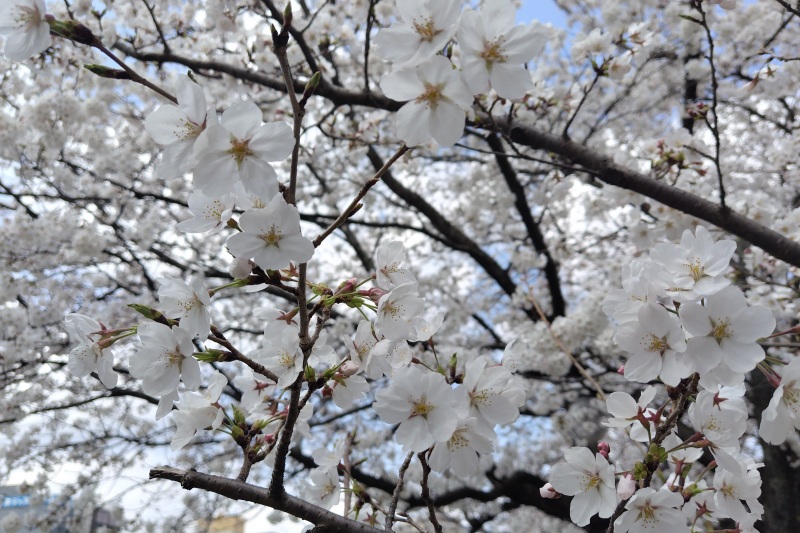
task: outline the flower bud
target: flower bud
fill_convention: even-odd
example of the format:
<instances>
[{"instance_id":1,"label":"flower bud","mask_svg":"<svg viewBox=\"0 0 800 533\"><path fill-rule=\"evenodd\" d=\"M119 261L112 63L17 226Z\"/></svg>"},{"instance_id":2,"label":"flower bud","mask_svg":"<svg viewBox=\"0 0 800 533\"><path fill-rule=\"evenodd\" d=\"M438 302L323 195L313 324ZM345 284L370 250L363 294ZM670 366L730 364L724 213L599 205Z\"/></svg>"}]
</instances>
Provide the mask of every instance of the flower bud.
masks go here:
<instances>
[{"instance_id":1,"label":"flower bud","mask_svg":"<svg viewBox=\"0 0 800 533\"><path fill-rule=\"evenodd\" d=\"M628 499L633 495L636 490L636 482L633 477L633 476L629 474L625 474L619 481L617 488L617 493L620 502Z\"/></svg>"},{"instance_id":2,"label":"flower bud","mask_svg":"<svg viewBox=\"0 0 800 533\"><path fill-rule=\"evenodd\" d=\"M561 494L557 492L549 482L544 485L544 486L540 488L540 494L542 498L549 499L556 499L561 497Z\"/></svg>"},{"instance_id":3,"label":"flower bud","mask_svg":"<svg viewBox=\"0 0 800 533\"><path fill-rule=\"evenodd\" d=\"M598 453L604 457L607 461L609 459L610 447L610 445L606 442L602 441L598 443Z\"/></svg>"},{"instance_id":4,"label":"flower bud","mask_svg":"<svg viewBox=\"0 0 800 533\"><path fill-rule=\"evenodd\" d=\"M368 298L372 300L373 302L378 303L381 297L386 294L386 291L376 287L366 290L359 291L359 294Z\"/></svg>"},{"instance_id":5,"label":"flower bud","mask_svg":"<svg viewBox=\"0 0 800 533\"><path fill-rule=\"evenodd\" d=\"M356 374L360 368L357 364L351 361L347 361L340 366L340 371L344 377L349 377Z\"/></svg>"}]
</instances>

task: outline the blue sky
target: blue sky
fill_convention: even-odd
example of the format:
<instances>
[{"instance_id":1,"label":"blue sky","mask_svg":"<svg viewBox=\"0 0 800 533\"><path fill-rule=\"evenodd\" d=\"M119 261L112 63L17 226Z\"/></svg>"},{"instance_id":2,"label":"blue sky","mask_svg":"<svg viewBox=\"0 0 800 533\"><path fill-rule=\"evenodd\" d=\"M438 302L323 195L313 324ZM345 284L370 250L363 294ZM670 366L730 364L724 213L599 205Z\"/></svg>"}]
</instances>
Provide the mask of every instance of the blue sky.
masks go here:
<instances>
[{"instance_id":1,"label":"blue sky","mask_svg":"<svg viewBox=\"0 0 800 533\"><path fill-rule=\"evenodd\" d=\"M554 0L523 0L522 5L518 12L518 22L527 23L532 20L536 19L542 22L550 22L555 26L562 27L566 27L566 18L562 10L557 7Z\"/></svg>"}]
</instances>

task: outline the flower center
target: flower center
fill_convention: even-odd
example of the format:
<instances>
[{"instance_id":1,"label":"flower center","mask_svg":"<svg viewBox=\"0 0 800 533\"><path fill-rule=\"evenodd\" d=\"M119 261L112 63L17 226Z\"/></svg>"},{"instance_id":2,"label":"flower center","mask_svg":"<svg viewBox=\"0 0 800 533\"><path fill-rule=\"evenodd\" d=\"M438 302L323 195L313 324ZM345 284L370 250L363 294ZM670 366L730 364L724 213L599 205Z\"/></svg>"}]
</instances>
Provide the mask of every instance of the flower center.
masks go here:
<instances>
[{"instance_id":1,"label":"flower center","mask_svg":"<svg viewBox=\"0 0 800 533\"><path fill-rule=\"evenodd\" d=\"M413 402L413 406L411 410L411 417L418 416L422 416L424 417L431 412L434 408L434 406L428 402L426 395L422 395L419 400Z\"/></svg>"},{"instance_id":2,"label":"flower center","mask_svg":"<svg viewBox=\"0 0 800 533\"><path fill-rule=\"evenodd\" d=\"M173 351L167 353L168 366L172 367L173 366L181 364L184 357L182 353L181 354L180 349L177 345Z\"/></svg>"},{"instance_id":3,"label":"flower center","mask_svg":"<svg viewBox=\"0 0 800 533\"><path fill-rule=\"evenodd\" d=\"M639 508L639 520L646 522L651 522L655 520L655 511L649 502Z\"/></svg>"},{"instance_id":4,"label":"flower center","mask_svg":"<svg viewBox=\"0 0 800 533\"><path fill-rule=\"evenodd\" d=\"M719 322L712 321L713 328L712 333L713 338L719 343L725 338L731 337L732 332L730 328L730 322L726 319L724 319Z\"/></svg>"},{"instance_id":5,"label":"flower center","mask_svg":"<svg viewBox=\"0 0 800 533\"><path fill-rule=\"evenodd\" d=\"M272 246L278 247L281 239L281 233L279 229L273 224L270 228L270 230L265 234L260 235L260 238L265 242L267 247Z\"/></svg>"},{"instance_id":6,"label":"flower center","mask_svg":"<svg viewBox=\"0 0 800 533\"><path fill-rule=\"evenodd\" d=\"M644 344L646 347L647 351L654 352L658 352L663 353L669 347L665 339L666 338L660 338L655 335L651 333L645 336Z\"/></svg>"},{"instance_id":7,"label":"flower center","mask_svg":"<svg viewBox=\"0 0 800 533\"><path fill-rule=\"evenodd\" d=\"M704 276L704 268L699 259L695 258L692 258L689 263L686 264L694 281L697 282Z\"/></svg>"},{"instance_id":8,"label":"flower center","mask_svg":"<svg viewBox=\"0 0 800 533\"><path fill-rule=\"evenodd\" d=\"M231 148L227 151L235 158L238 167L240 167L245 158L254 154L249 148L249 140L239 140L235 138L231 138Z\"/></svg>"},{"instance_id":9,"label":"flower center","mask_svg":"<svg viewBox=\"0 0 800 533\"><path fill-rule=\"evenodd\" d=\"M426 82L425 83L425 90L416 100L417 103L427 102L428 106L432 108L435 108L443 97L441 90L442 89L441 85L436 85Z\"/></svg>"},{"instance_id":10,"label":"flower center","mask_svg":"<svg viewBox=\"0 0 800 533\"><path fill-rule=\"evenodd\" d=\"M436 35L441 32L436 30L433 20L431 18L427 18L420 21L414 20L413 25L415 31L420 37L420 39L427 42L431 42Z\"/></svg>"},{"instance_id":11,"label":"flower center","mask_svg":"<svg viewBox=\"0 0 800 533\"><path fill-rule=\"evenodd\" d=\"M487 67L494 63L503 63L507 62L507 58L504 54L504 49L503 49L499 39L490 43L487 42L483 51L479 54L481 58L483 58L487 64Z\"/></svg>"}]
</instances>

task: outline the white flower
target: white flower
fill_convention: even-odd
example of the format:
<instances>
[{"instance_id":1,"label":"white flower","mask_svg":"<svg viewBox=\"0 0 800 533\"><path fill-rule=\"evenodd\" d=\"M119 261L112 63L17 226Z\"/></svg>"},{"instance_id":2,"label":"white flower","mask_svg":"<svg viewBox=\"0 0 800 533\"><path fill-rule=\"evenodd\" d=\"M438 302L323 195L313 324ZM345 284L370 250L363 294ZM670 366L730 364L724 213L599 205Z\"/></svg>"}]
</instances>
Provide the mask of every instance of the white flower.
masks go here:
<instances>
[{"instance_id":1,"label":"white flower","mask_svg":"<svg viewBox=\"0 0 800 533\"><path fill-rule=\"evenodd\" d=\"M494 449L492 441L494 437L493 431L490 435L482 433L476 425L477 419L470 417L460 421L450 438L444 442L435 443L429 459L430 468L438 472L443 472L450 467L457 476L470 476L478 472L480 454L492 453Z\"/></svg>"},{"instance_id":2,"label":"white flower","mask_svg":"<svg viewBox=\"0 0 800 533\"><path fill-rule=\"evenodd\" d=\"M662 446L667 450L672 450L668 454L668 461L676 465L682 466L686 464L693 463L699 460L703 453L703 448L698 448L690 447L674 450L685 441L672 431L663 441Z\"/></svg>"},{"instance_id":3,"label":"white flower","mask_svg":"<svg viewBox=\"0 0 800 533\"><path fill-rule=\"evenodd\" d=\"M795 358L781 370L781 379L766 410L762 413L759 436L770 444L782 444L793 429L800 429L800 358Z\"/></svg>"},{"instance_id":4,"label":"white flower","mask_svg":"<svg viewBox=\"0 0 800 533\"><path fill-rule=\"evenodd\" d=\"M626 500L632 496L636 490L637 484L635 480L631 474L624 474L620 479L617 488L617 494L620 501Z\"/></svg>"},{"instance_id":5,"label":"white flower","mask_svg":"<svg viewBox=\"0 0 800 533\"><path fill-rule=\"evenodd\" d=\"M422 371L416 366L399 369L393 377L389 387L378 392L373 407L383 421L392 424L400 424L395 434L396 441L402 445L405 452L422 452L436 442L444 442L449 440L456 428L458 421L457 412L453 405L456 400L455 394L441 374Z\"/></svg>"},{"instance_id":6,"label":"white flower","mask_svg":"<svg viewBox=\"0 0 800 533\"><path fill-rule=\"evenodd\" d=\"M397 286L417 281L413 274L406 269L400 266L406 257L406 250L404 244L400 241L390 241L382 244L378 247L375 253L376 275L375 281L379 288L389 291Z\"/></svg>"},{"instance_id":7,"label":"white flower","mask_svg":"<svg viewBox=\"0 0 800 533\"><path fill-rule=\"evenodd\" d=\"M416 283L408 283L397 287L382 296L378 303L376 326L383 336L390 340L400 340L409 339L414 333L410 320L421 311L425 301L417 296L418 287Z\"/></svg>"},{"instance_id":8,"label":"white flower","mask_svg":"<svg viewBox=\"0 0 800 533\"><path fill-rule=\"evenodd\" d=\"M51 44L50 27L45 18L46 7L43 0L3 0L0 4L0 35L6 35L3 52L5 56L13 61L22 61L47 49Z\"/></svg>"},{"instance_id":9,"label":"white flower","mask_svg":"<svg viewBox=\"0 0 800 533\"><path fill-rule=\"evenodd\" d=\"M289 267L290 262L304 263L310 260L314 253L314 245L301 234L299 213L294 206L286 203L281 195L276 195L264 209L252 209L247 211L240 217L239 224L243 231L230 237L226 243L230 251L235 257L252 257L258 266L266 270L277 270Z\"/></svg>"},{"instance_id":10,"label":"white flower","mask_svg":"<svg viewBox=\"0 0 800 533\"><path fill-rule=\"evenodd\" d=\"M176 84L178 105L164 104L145 119L145 129L155 142L166 146L162 156L162 161L157 170L159 176L166 179L179 177L189 170L194 163L192 157L196 141L206 128L207 122L207 104L202 88L187 76L179 76Z\"/></svg>"},{"instance_id":11,"label":"white flower","mask_svg":"<svg viewBox=\"0 0 800 533\"><path fill-rule=\"evenodd\" d=\"M343 341L349 352L350 360L358 366L360 371L364 371L370 379L377 379L384 373L390 373L391 367L385 357L381 358L372 356L373 349L378 342L373 333L371 323L363 319L359 324L353 337L344 337ZM382 360L385 364L381 365Z\"/></svg>"},{"instance_id":12,"label":"white flower","mask_svg":"<svg viewBox=\"0 0 800 533\"><path fill-rule=\"evenodd\" d=\"M355 401L361 399L369 391L371 387L364 377L358 375L344 376L342 373L338 372L332 379L332 399L337 406L342 409L349 409Z\"/></svg>"},{"instance_id":13,"label":"white flower","mask_svg":"<svg viewBox=\"0 0 800 533\"><path fill-rule=\"evenodd\" d=\"M249 367L245 367L243 375L235 377L232 384L237 388L242 391L242 396L240 402L241 407L247 411L251 411L269 397L276 388L274 383L264 376L253 371Z\"/></svg>"},{"instance_id":14,"label":"white flower","mask_svg":"<svg viewBox=\"0 0 800 533\"><path fill-rule=\"evenodd\" d=\"M756 342L760 338L765 337L772 333L775 327L775 320L770 311L762 306L748 307L746 299L741 290L734 286L729 286L707 298L705 307L691 301L681 306L679 314L684 327L693 337L688 340L683 362L694 371L704 374L723 364L735 374L737 383L722 381L724 385L734 385L743 380L743 374L753 369L764 357L764 349Z\"/></svg>"},{"instance_id":15,"label":"white flower","mask_svg":"<svg viewBox=\"0 0 800 533\"><path fill-rule=\"evenodd\" d=\"M709 232L702 226L697 226L694 236L690 230L685 230L682 236L680 245L665 243L655 245L650 254L652 260L662 265L673 277L675 287L668 291L673 298L685 301L695 300L698 295L702 297L712 295L730 284L729 280L722 275L727 268L737 245L731 239L714 242Z\"/></svg>"},{"instance_id":16,"label":"white flower","mask_svg":"<svg viewBox=\"0 0 800 533\"><path fill-rule=\"evenodd\" d=\"M683 362L682 353L686 348L685 334L678 319L661 306L653 303L649 303L639 308L637 321L626 322L621 325L615 337L617 344L633 355L624 363L624 378L634 381L646 383L659 377L666 385L677 386L681 379L690 375L691 371Z\"/></svg>"},{"instance_id":17,"label":"white flower","mask_svg":"<svg viewBox=\"0 0 800 533\"><path fill-rule=\"evenodd\" d=\"M454 145L463 133L466 116L465 110L471 106L473 98L458 72L454 70L449 60L442 56L436 56L413 69L399 70L383 76L380 83L381 88L386 96L397 101L409 101L396 113L396 130L398 137L408 145L413 146L428 142L432 138L442 146L447 147Z\"/></svg>"},{"instance_id":18,"label":"white flower","mask_svg":"<svg viewBox=\"0 0 800 533\"><path fill-rule=\"evenodd\" d=\"M463 388L467 392L472 416L476 418L476 426L487 434L492 431L494 425L504 425L512 422L519 416L519 406L510 399L518 397L513 389L512 376L508 369L501 365L487 366L488 361L482 356L466 364L463 384Z\"/></svg>"},{"instance_id":19,"label":"white flower","mask_svg":"<svg viewBox=\"0 0 800 533\"><path fill-rule=\"evenodd\" d=\"M70 351L67 367L70 372L77 377L84 377L96 370L101 382L108 388L112 388L117 385L118 376L113 369L113 355L109 349L105 350L100 347L99 343L91 338L91 334L96 334L103 329L99 323L88 316L73 313L65 315L65 323L70 337L81 343Z\"/></svg>"},{"instance_id":20,"label":"white flower","mask_svg":"<svg viewBox=\"0 0 800 533\"><path fill-rule=\"evenodd\" d=\"M485 0L480 13L469 9L462 14L457 32L464 78L473 94L488 93L491 85L500 97L514 99L523 97L526 92L534 88L529 71L524 68L525 64L541 51L546 43L547 35L543 30L532 25L515 25L516 17L516 10L511 0Z\"/></svg>"},{"instance_id":21,"label":"white flower","mask_svg":"<svg viewBox=\"0 0 800 533\"><path fill-rule=\"evenodd\" d=\"M461 0L397 0L397 9L402 20L378 32L374 39L376 53L388 61L415 66L443 49L455 32L461 6Z\"/></svg>"},{"instance_id":22,"label":"white flower","mask_svg":"<svg viewBox=\"0 0 800 533\"><path fill-rule=\"evenodd\" d=\"M220 427L224 419L224 412L217 403L225 386L228 382L224 375L217 371L211 376L209 386L202 394L190 393L184 396L173 415L177 428L170 445L171 449L176 450L186 446L198 430L210 427L215 430Z\"/></svg>"},{"instance_id":23,"label":"white flower","mask_svg":"<svg viewBox=\"0 0 800 533\"><path fill-rule=\"evenodd\" d=\"M312 453L312 457L317 465L320 467L331 468L337 468L347 449L347 441L344 439L337 439L334 444L334 446L332 451L325 447L316 448Z\"/></svg>"},{"instance_id":24,"label":"white flower","mask_svg":"<svg viewBox=\"0 0 800 533\"><path fill-rule=\"evenodd\" d=\"M202 279L197 277L193 278L188 284L177 278L163 277L156 280L160 283L158 295L165 314L171 318L180 318L180 326L193 335L198 335L202 341L209 335L211 322L208 307L210 303L210 297L207 289Z\"/></svg>"},{"instance_id":25,"label":"white flower","mask_svg":"<svg viewBox=\"0 0 800 533\"><path fill-rule=\"evenodd\" d=\"M646 487L637 491L626 505L626 510L614 523L614 531L621 533L675 533L690 532L686 518L679 509L684 505L683 497L679 494L663 490L659 491Z\"/></svg>"},{"instance_id":26,"label":"white flower","mask_svg":"<svg viewBox=\"0 0 800 533\"><path fill-rule=\"evenodd\" d=\"M270 371L278 376L277 387L281 389L289 387L303 370L303 355L300 349L297 331L292 328L286 328L278 338L265 338L265 346L256 352L255 357L260 362ZM314 365L313 360L309 358L308 365Z\"/></svg>"},{"instance_id":27,"label":"white flower","mask_svg":"<svg viewBox=\"0 0 800 533\"><path fill-rule=\"evenodd\" d=\"M716 491L714 499L719 512L738 521L747 520L748 511L740 501L744 499L751 511L763 509L758 501L761 491L761 485L762 481L756 464L750 464L745 474L741 476L727 470L718 468L715 472L713 484Z\"/></svg>"},{"instance_id":28,"label":"white flower","mask_svg":"<svg viewBox=\"0 0 800 533\"><path fill-rule=\"evenodd\" d=\"M133 355L130 361L130 374L144 381L142 387L145 393L159 396L172 393L177 389L178 383L182 380L188 390L197 390L200 383L199 363L192 355L194 351L192 340L193 335L183 328L177 327L172 328L156 322L145 322L138 326L137 333L144 347Z\"/></svg>"},{"instance_id":29,"label":"white flower","mask_svg":"<svg viewBox=\"0 0 800 533\"><path fill-rule=\"evenodd\" d=\"M311 502L316 504L325 509L329 510L339 502L340 496L340 488L338 472L336 468L320 467L311 471L309 475L309 482L306 488L307 497Z\"/></svg>"},{"instance_id":30,"label":"white flower","mask_svg":"<svg viewBox=\"0 0 800 533\"><path fill-rule=\"evenodd\" d=\"M607 408L612 417L602 424L609 427L624 428L641 421L641 418L645 417L648 410L647 407L654 398L657 392L656 388L652 386L648 386L641 394L638 402L634 400L632 396L626 393L618 391L611 393L606 400Z\"/></svg>"},{"instance_id":31,"label":"white flower","mask_svg":"<svg viewBox=\"0 0 800 533\"><path fill-rule=\"evenodd\" d=\"M552 467L549 478L553 488L558 492L565 495L574 496L570 506L570 518L576 524L582 527L588 524L592 516L599 513L600 518L607 518L611 516L617 504L617 498L614 480L614 467L600 454L593 454L588 448L574 447L564 452L566 462L557 464Z\"/></svg>"},{"instance_id":32,"label":"white flower","mask_svg":"<svg viewBox=\"0 0 800 533\"><path fill-rule=\"evenodd\" d=\"M625 75L631 70L631 61L633 57L631 53L626 53L622 55L614 57L608 64L608 74L611 79L619 81L623 79Z\"/></svg>"},{"instance_id":33,"label":"white flower","mask_svg":"<svg viewBox=\"0 0 800 533\"><path fill-rule=\"evenodd\" d=\"M190 219L184 220L177 225L177 229L186 233L205 233L212 234L221 231L231 217L234 205L234 194L227 194L214 198L208 197L199 191L193 191L188 197L189 208L194 216Z\"/></svg>"},{"instance_id":34,"label":"white flower","mask_svg":"<svg viewBox=\"0 0 800 533\"><path fill-rule=\"evenodd\" d=\"M262 112L254 102L239 102L226 110L221 116L220 125L212 125L203 132L204 138L201 154L196 149L197 165L194 170L195 183L207 196L218 196L233 191L235 182L241 179L245 188L257 190L266 183L271 191L271 197L278 193L277 173L269 163L286 159L291 153L294 144L294 140L290 126L282 122L262 124Z\"/></svg>"},{"instance_id":35,"label":"white flower","mask_svg":"<svg viewBox=\"0 0 800 533\"><path fill-rule=\"evenodd\" d=\"M602 308L605 314L620 324L638 319L638 310L646 303L658 303L658 296L665 293L668 283L662 271L655 268L655 262L635 260L628 264L622 266L622 289L612 290L603 301Z\"/></svg>"}]
</instances>

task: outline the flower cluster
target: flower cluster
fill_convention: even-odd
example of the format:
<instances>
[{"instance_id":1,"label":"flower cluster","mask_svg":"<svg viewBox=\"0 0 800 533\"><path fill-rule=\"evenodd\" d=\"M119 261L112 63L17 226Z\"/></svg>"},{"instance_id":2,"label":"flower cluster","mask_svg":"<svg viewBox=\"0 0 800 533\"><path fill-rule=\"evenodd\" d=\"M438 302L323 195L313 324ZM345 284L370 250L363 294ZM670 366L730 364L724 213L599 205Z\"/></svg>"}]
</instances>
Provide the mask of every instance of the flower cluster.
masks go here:
<instances>
[{"instance_id":1,"label":"flower cluster","mask_svg":"<svg viewBox=\"0 0 800 533\"><path fill-rule=\"evenodd\" d=\"M620 500L628 499L623 513L614 520L615 532L699 531L724 517L735 521L743 528L751 527L764 510L758 501L761 479L757 469L761 466L740 453L740 440L746 431L748 413L743 399L745 375L758 367L778 385L772 402L762 416L761 435L767 442L782 443L791 428L799 426L795 415L798 368L796 359L785 368L783 379L764 362L765 353L758 341L772 334L776 321L767 308L749 305L743 292L723 276L737 247L732 240L714 241L706 228L699 226L694 233L686 229L679 244L656 244L647 261L635 261L624 271L623 289L612 292L604 301L604 311L617 322L616 343L629 354L621 372L627 380L644 383L660 381L668 387L673 402L652 406L658 389L650 385L637 400L623 392L614 392L607 398L608 427L627 429L632 440L650 444L646 457L631 470L625 472L625 483L637 482L633 492L621 481L617 491ZM591 516L610 517L617 504L614 488L614 469L606 451L594 455L584 447L565 454L566 462L552 468L549 488L541 493L550 497L560 494L575 496L571 505L572 519L579 525L587 525ZM715 458L713 485L686 477L692 465L701 458L700 449L707 448ZM673 464L673 474L659 490L649 487L656 465L666 461ZM685 414L697 433L685 441L674 434L674 415Z\"/></svg>"},{"instance_id":2,"label":"flower cluster","mask_svg":"<svg viewBox=\"0 0 800 533\"><path fill-rule=\"evenodd\" d=\"M408 0L397 3L401 20L379 32L375 38L376 52L393 65L395 70L383 76L379 85L387 97L407 103L397 112L396 127L398 137L411 146L428 142L431 138L443 146L452 146L462 135L468 110L473 103L473 96L488 93L492 88L500 98L519 99L534 86L525 64L539 54L546 43L547 35L543 29L532 25L515 25L515 5L509 0L484 0L480 11L468 10L460 14L461 0ZM460 50L458 66L441 54L455 36Z\"/></svg>"}]
</instances>

